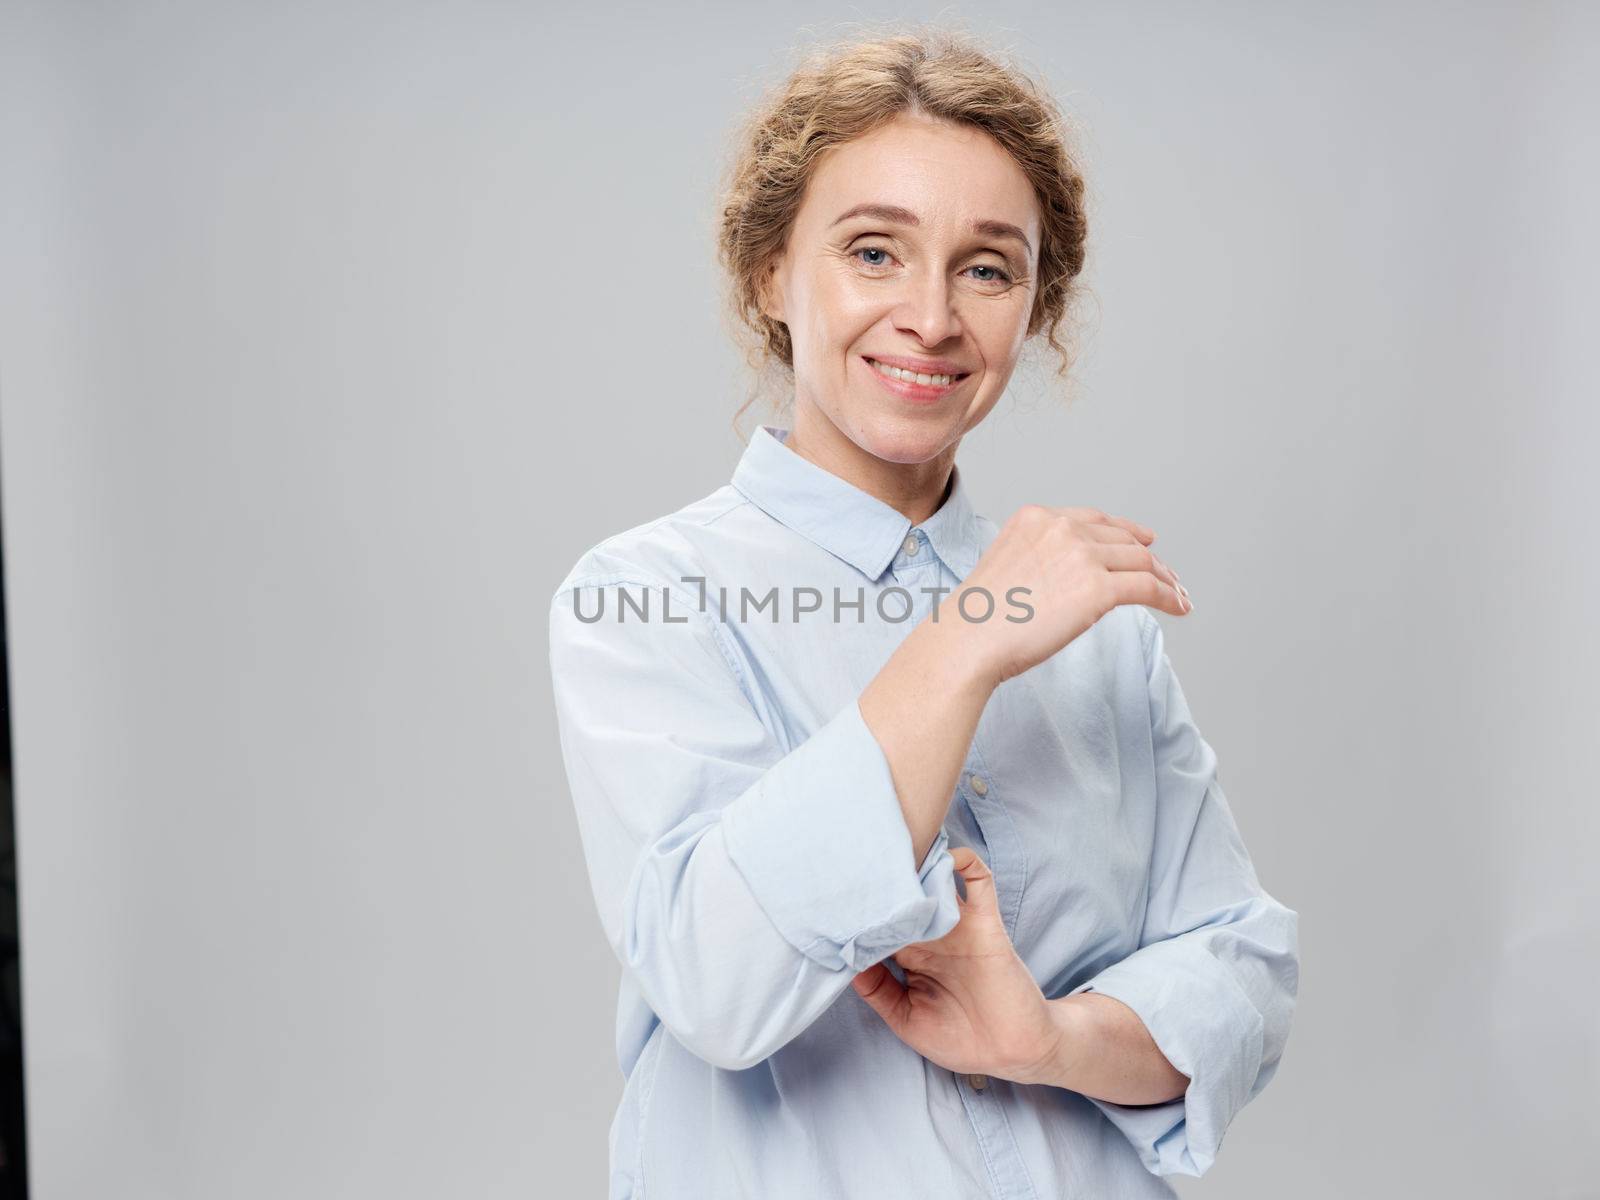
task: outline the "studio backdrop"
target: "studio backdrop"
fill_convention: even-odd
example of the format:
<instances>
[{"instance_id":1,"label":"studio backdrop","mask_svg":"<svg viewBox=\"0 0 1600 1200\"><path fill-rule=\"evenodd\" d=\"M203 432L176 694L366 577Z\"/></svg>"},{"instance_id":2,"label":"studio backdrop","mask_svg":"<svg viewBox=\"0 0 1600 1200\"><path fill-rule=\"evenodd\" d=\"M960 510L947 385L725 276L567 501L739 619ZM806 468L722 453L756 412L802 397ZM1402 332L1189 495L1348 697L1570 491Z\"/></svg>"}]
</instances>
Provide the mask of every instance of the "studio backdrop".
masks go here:
<instances>
[{"instance_id":1,"label":"studio backdrop","mask_svg":"<svg viewBox=\"0 0 1600 1200\"><path fill-rule=\"evenodd\" d=\"M603 1196L608 1128L623 1085L612 1043L618 969L597 917L557 743L545 643L550 594L585 547L723 485L744 447L730 422L754 386L722 322L713 240L717 184L739 115L790 66L793 49L869 17L945 18L1012 52L1050 84L1075 122L1091 196L1087 289L1068 375L1035 350L959 460L976 507L998 522L1024 503L1095 506L1152 524L1196 602L1166 640L1266 889L1299 914L1302 968L1294 1029L1276 1079L1236 1121L1211 1172L1173 1182L1191 1197L1600 1196L1589 1154L1600 1065L1594 1017L1600 893L1594 768L1600 371L1595 366L1596 10L1569 4L998 4L912 13L851 7L338 4L9 4L0 13L0 442L19 862L31 1193L40 1200ZM776 418L758 403L739 431Z\"/></svg>"}]
</instances>

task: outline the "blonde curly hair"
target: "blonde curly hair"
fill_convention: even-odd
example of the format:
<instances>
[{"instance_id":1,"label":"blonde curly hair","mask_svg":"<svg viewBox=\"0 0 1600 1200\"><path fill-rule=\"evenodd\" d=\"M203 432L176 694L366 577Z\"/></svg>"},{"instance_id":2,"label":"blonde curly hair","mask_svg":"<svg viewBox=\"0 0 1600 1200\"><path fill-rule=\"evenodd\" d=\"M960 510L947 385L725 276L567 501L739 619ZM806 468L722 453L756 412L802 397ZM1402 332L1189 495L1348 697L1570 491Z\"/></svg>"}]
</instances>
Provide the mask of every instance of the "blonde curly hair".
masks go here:
<instances>
[{"instance_id":1,"label":"blonde curly hair","mask_svg":"<svg viewBox=\"0 0 1600 1200\"><path fill-rule=\"evenodd\" d=\"M1057 333L1078 291L1074 282L1084 266L1087 229L1084 181L1069 145L1067 121L1045 88L961 31L934 27L804 50L798 66L745 117L722 183L716 247L725 282L725 314L750 366L761 376L773 366L792 377L792 346L788 327L761 311L763 282L782 251L821 153L870 132L902 113L958 121L986 132L1011 154L1032 184L1040 207L1042 229L1036 293L1026 335L1041 333L1061 359L1060 374L1070 365L1070 355ZM735 414L733 425L760 393L758 387Z\"/></svg>"}]
</instances>

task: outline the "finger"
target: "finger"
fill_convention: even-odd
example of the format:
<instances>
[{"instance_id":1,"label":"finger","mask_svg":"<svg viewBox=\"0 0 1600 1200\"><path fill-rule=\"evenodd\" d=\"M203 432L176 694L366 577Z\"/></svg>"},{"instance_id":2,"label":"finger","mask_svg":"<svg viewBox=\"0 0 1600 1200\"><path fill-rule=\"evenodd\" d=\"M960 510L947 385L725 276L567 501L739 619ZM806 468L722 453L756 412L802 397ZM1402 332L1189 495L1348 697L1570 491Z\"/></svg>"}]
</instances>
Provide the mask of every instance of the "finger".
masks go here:
<instances>
[{"instance_id":1,"label":"finger","mask_svg":"<svg viewBox=\"0 0 1600 1200\"><path fill-rule=\"evenodd\" d=\"M915 943L903 947L889 957L905 972L921 971L937 957L936 952L925 943Z\"/></svg>"},{"instance_id":2,"label":"finger","mask_svg":"<svg viewBox=\"0 0 1600 1200\"><path fill-rule=\"evenodd\" d=\"M961 846L950 851L957 872L963 877L966 893L965 906L976 906L982 909L997 908L995 888L992 874L984 862L971 847Z\"/></svg>"},{"instance_id":3,"label":"finger","mask_svg":"<svg viewBox=\"0 0 1600 1200\"><path fill-rule=\"evenodd\" d=\"M1110 523L1126 528L1147 545L1153 542L1157 536L1156 531L1148 526L1129 518L1112 515L1109 519Z\"/></svg>"},{"instance_id":4,"label":"finger","mask_svg":"<svg viewBox=\"0 0 1600 1200\"><path fill-rule=\"evenodd\" d=\"M1071 507L1058 510L1083 524L1125 530L1144 544L1149 544L1156 539L1157 534L1152 528L1130 518L1109 514L1100 509L1092 507Z\"/></svg>"},{"instance_id":5,"label":"finger","mask_svg":"<svg viewBox=\"0 0 1600 1200\"><path fill-rule=\"evenodd\" d=\"M1104 577L1113 592L1112 607L1124 604L1140 604L1159 609L1174 615L1186 615L1194 609L1185 587L1180 583L1173 586L1149 571L1125 570L1121 571L1108 571Z\"/></svg>"},{"instance_id":6,"label":"finger","mask_svg":"<svg viewBox=\"0 0 1600 1200\"><path fill-rule=\"evenodd\" d=\"M1095 543L1094 552L1109 570L1132 571L1141 570L1153 572L1165 582L1175 587L1179 586L1179 576L1151 550L1146 547L1128 543Z\"/></svg>"},{"instance_id":7,"label":"finger","mask_svg":"<svg viewBox=\"0 0 1600 1200\"><path fill-rule=\"evenodd\" d=\"M1105 524L1079 523L1075 528L1082 537L1093 544L1100 545L1118 545L1147 550L1154 556L1154 551L1149 549L1148 541L1143 540L1136 534L1120 526ZM1174 579L1179 578L1178 574L1174 571Z\"/></svg>"},{"instance_id":8,"label":"finger","mask_svg":"<svg viewBox=\"0 0 1600 1200\"><path fill-rule=\"evenodd\" d=\"M852 986L861 997L885 1022L896 1035L900 1035L905 1026L909 1001L905 987L898 982L884 964L880 962L853 977Z\"/></svg>"}]
</instances>

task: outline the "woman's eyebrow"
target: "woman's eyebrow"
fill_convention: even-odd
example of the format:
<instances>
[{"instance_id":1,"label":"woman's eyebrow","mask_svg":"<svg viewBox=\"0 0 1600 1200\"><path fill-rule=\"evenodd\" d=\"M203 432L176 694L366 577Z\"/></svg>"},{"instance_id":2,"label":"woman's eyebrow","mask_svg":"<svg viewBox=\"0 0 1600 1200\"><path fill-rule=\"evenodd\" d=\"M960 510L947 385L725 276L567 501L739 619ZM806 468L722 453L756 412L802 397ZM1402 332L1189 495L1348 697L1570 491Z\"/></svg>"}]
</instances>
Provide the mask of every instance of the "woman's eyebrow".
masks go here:
<instances>
[{"instance_id":1,"label":"woman's eyebrow","mask_svg":"<svg viewBox=\"0 0 1600 1200\"><path fill-rule=\"evenodd\" d=\"M835 219L833 226L855 217L866 216L885 221L914 226L920 225L920 219L909 210L901 206L873 203L865 203L853 207ZM974 232L998 238L1009 238L1019 241L1027 251L1031 252L1031 244L1021 229L1014 224L992 219L973 221L972 228Z\"/></svg>"}]
</instances>

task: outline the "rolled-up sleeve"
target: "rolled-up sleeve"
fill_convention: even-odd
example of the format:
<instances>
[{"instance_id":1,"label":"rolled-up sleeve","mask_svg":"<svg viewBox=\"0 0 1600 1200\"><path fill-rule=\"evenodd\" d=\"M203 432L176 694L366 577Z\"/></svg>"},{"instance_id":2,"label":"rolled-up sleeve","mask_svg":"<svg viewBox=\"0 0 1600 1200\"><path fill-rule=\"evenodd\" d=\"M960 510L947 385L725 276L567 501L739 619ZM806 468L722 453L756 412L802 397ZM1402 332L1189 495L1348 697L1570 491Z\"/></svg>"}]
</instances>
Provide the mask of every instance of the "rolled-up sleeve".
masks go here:
<instances>
[{"instance_id":1,"label":"rolled-up sleeve","mask_svg":"<svg viewBox=\"0 0 1600 1200\"><path fill-rule=\"evenodd\" d=\"M910 943L944 936L959 920L953 862L943 830L918 867L887 762L853 698L803 741L787 750L761 718L723 635L685 592L641 574L570 579L552 598L549 629L552 681L561 747L600 921L622 966L666 1028L693 1053L723 1068L743 1069L764 1059L804 1030L838 998L855 974ZM648 621L631 609L618 621L619 588L650 604Z\"/></svg>"},{"instance_id":2,"label":"rolled-up sleeve","mask_svg":"<svg viewBox=\"0 0 1600 1200\"><path fill-rule=\"evenodd\" d=\"M1146 1169L1155 1174L1201 1175L1211 1166L1233 1116L1265 1087L1276 1071L1288 1038L1298 989L1298 915L1263 891L1217 777L1217 757L1197 729L1165 650L1160 624L1143 608L1139 609L1150 703L1157 806L1147 909L1138 950L1072 990L1101 992L1126 1004L1140 1017L1160 1050L1190 1081L1184 1095L1164 1104L1129 1107L1089 1097L1136 1148Z\"/></svg>"}]
</instances>

